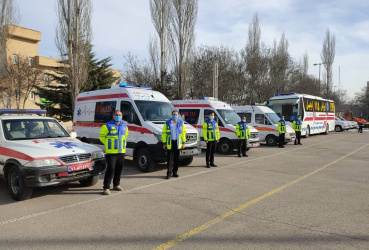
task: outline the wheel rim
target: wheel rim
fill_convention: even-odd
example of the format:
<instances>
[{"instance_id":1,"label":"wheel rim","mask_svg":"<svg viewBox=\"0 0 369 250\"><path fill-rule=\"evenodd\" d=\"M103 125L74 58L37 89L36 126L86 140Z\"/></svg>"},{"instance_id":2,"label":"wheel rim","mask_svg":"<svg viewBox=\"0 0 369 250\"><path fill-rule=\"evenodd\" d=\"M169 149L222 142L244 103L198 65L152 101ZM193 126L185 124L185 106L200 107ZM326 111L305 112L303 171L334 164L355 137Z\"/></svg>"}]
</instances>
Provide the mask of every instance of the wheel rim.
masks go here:
<instances>
[{"instance_id":1,"label":"wheel rim","mask_svg":"<svg viewBox=\"0 0 369 250\"><path fill-rule=\"evenodd\" d=\"M139 162L140 167L142 167L142 168L146 167L147 163L147 157L144 155L142 155L141 157L140 155Z\"/></svg>"},{"instance_id":2,"label":"wheel rim","mask_svg":"<svg viewBox=\"0 0 369 250\"><path fill-rule=\"evenodd\" d=\"M225 153L228 152L230 147L228 143L226 142L225 142L221 144L220 149L221 147L221 152Z\"/></svg>"},{"instance_id":3,"label":"wheel rim","mask_svg":"<svg viewBox=\"0 0 369 250\"><path fill-rule=\"evenodd\" d=\"M10 178L10 186L13 193L16 194L19 192L20 188L20 181L19 177L16 173L12 173L11 177Z\"/></svg>"},{"instance_id":4,"label":"wheel rim","mask_svg":"<svg viewBox=\"0 0 369 250\"><path fill-rule=\"evenodd\" d=\"M267 142L268 145L273 145L274 143L274 138L272 137L268 137Z\"/></svg>"}]
</instances>

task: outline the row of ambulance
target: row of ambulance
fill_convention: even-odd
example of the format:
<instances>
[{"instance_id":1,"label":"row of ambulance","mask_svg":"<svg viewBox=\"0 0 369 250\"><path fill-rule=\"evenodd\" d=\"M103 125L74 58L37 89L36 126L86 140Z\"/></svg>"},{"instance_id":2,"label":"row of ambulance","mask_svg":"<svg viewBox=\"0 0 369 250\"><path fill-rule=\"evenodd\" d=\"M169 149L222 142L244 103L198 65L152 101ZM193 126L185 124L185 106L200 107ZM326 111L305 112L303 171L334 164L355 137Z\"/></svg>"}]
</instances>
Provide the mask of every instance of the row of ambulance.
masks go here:
<instances>
[{"instance_id":1,"label":"row of ambulance","mask_svg":"<svg viewBox=\"0 0 369 250\"><path fill-rule=\"evenodd\" d=\"M166 160L165 152L162 148L162 141L161 134L164 123L171 118L172 109L178 110L185 123L187 134L186 148L180 151L180 165L188 165L193 161L193 157L201 153L201 147L206 145L202 137L202 128L204 121L208 118L211 111L215 112L215 116L220 128L220 139L218 145L218 152L224 154L232 153L237 147L237 137L235 131L236 124L240 121L240 116L245 116L250 126L250 137L248 141L247 150L260 146L260 141L264 141L269 145L276 145L278 138L277 124L279 117L270 109L264 106L232 106L212 98L201 98L197 100L178 100L170 101L161 93L146 86L137 86L129 84L117 84L108 89L86 92L78 95L73 117L73 127L82 141L99 145L103 148L98 138L101 126L112 119L112 112L119 109L122 113L124 121L127 125L130 132L127 142L126 155L131 156L139 169L144 172L150 171L155 164ZM295 134L291 127L287 127L286 143L294 140Z\"/></svg>"}]
</instances>

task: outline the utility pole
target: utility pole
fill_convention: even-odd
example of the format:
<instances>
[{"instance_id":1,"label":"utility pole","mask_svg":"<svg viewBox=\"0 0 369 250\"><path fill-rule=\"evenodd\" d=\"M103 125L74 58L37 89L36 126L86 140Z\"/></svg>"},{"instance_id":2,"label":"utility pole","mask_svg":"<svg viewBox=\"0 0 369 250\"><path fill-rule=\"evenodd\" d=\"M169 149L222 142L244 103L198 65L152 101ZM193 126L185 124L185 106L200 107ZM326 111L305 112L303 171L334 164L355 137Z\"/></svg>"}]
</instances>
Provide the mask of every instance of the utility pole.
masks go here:
<instances>
[{"instance_id":1,"label":"utility pole","mask_svg":"<svg viewBox=\"0 0 369 250\"><path fill-rule=\"evenodd\" d=\"M217 61L214 65L213 74L213 96L214 98L218 98L218 64Z\"/></svg>"}]
</instances>

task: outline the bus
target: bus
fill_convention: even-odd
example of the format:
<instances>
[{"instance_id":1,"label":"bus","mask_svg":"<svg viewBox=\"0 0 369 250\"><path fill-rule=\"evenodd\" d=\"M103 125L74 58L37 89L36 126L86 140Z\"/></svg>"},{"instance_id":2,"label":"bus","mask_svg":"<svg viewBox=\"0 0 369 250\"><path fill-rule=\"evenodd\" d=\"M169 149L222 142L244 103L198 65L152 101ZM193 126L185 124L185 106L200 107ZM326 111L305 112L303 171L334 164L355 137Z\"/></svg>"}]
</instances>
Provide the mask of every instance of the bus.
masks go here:
<instances>
[{"instance_id":1,"label":"bus","mask_svg":"<svg viewBox=\"0 0 369 250\"><path fill-rule=\"evenodd\" d=\"M301 135L307 137L311 134L319 134L321 133L328 134L329 131L333 131L335 127L335 105L333 100L324 99L320 97L306 94L290 93L285 94L278 94L268 100L267 105L273 110L274 110L279 117L284 116L287 123L292 123L296 119L298 115L301 115L302 125L302 130Z\"/></svg>"}]
</instances>

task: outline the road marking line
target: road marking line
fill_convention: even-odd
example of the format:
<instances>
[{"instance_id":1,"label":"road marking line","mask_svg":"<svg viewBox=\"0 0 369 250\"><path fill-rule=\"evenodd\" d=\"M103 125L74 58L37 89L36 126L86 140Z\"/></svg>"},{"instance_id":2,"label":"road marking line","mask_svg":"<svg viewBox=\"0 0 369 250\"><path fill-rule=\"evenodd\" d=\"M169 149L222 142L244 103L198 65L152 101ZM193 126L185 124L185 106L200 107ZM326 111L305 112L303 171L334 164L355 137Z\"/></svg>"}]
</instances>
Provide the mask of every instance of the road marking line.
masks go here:
<instances>
[{"instance_id":1,"label":"road marking line","mask_svg":"<svg viewBox=\"0 0 369 250\"><path fill-rule=\"evenodd\" d=\"M208 222L179 236L174 239L167 242L153 249L155 250L161 250L166 249L204 230L221 221L234 214L239 212L252 205L285 189L286 188L291 186L315 174L336 163L368 146L369 144L367 144L343 156L338 159L331 162L313 171L290 182L271 191L243 204L238 207L231 210Z\"/></svg>"},{"instance_id":2,"label":"road marking line","mask_svg":"<svg viewBox=\"0 0 369 250\"><path fill-rule=\"evenodd\" d=\"M168 183L174 181L183 179L188 178L199 175L212 172L213 171L218 171L227 168L235 166L243 163L255 161L271 157L282 154L288 153L292 151L299 150L309 147L312 147L318 145L323 144L334 141L341 140L344 138L350 136L345 136L339 138L307 146L301 147L296 147L296 149L286 150L273 154L243 161L235 163L221 167L211 169L207 169L203 171L189 175L184 176L177 179L172 178L172 179L146 185L119 192L106 196L101 196L84 201L79 202L64 206L31 214L3 221L0 222L0 226L3 226L7 224L16 222L37 217L44 215L49 214L71 208L76 207L90 203L104 199L128 193L146 188Z\"/></svg>"}]
</instances>

